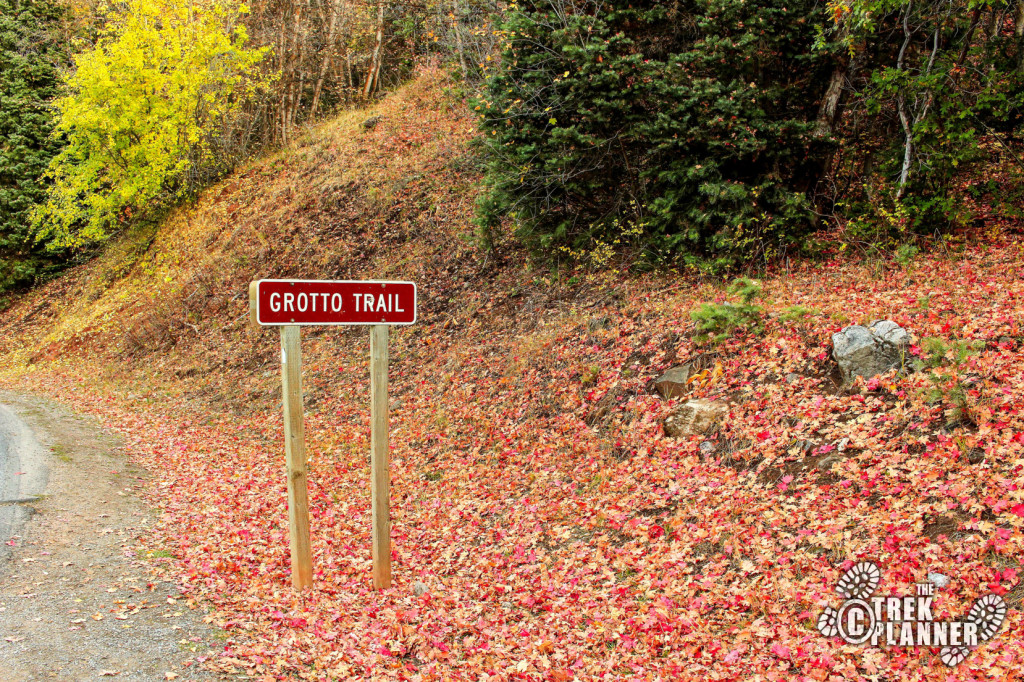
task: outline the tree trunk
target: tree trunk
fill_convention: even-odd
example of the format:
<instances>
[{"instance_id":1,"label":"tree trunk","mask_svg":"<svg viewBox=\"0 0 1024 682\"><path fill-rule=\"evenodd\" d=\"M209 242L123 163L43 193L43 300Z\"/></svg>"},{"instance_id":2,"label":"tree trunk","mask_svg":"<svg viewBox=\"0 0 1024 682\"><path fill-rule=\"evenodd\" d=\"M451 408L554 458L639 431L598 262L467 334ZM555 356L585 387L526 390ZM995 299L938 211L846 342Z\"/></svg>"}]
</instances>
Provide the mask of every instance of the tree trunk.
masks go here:
<instances>
[{"instance_id":1,"label":"tree trunk","mask_svg":"<svg viewBox=\"0 0 1024 682\"><path fill-rule=\"evenodd\" d=\"M327 4L329 8L329 13L328 26L323 59L322 60L317 80L314 89L313 99L310 110L310 118L316 117L321 95L322 89L324 81L334 55L334 45L338 11L337 12L336 0L330 0Z\"/></svg>"},{"instance_id":2,"label":"tree trunk","mask_svg":"<svg viewBox=\"0 0 1024 682\"><path fill-rule=\"evenodd\" d=\"M282 145L287 144L287 116L286 112L287 96L287 83L282 83L280 91L277 116L280 128L280 137ZM278 67L278 71L282 76L282 82L285 78L286 68L286 28L287 22L282 22L280 28L277 53Z\"/></svg>"},{"instance_id":3,"label":"tree trunk","mask_svg":"<svg viewBox=\"0 0 1024 682\"><path fill-rule=\"evenodd\" d=\"M1018 0L1017 9L1015 17L1015 35L1017 39L1017 69L1024 72L1024 0Z\"/></svg>"},{"instance_id":4,"label":"tree trunk","mask_svg":"<svg viewBox=\"0 0 1024 682\"><path fill-rule=\"evenodd\" d=\"M930 107L934 100L934 90L926 89L921 99L922 103L913 116L912 120L908 118L905 94L901 92L899 99L899 112L900 120L905 132L905 148L899 188L896 197L897 202L903 195L910 174L913 146L913 135L918 125L926 116ZM929 76L934 64L938 52L940 39L940 26L936 25L932 37L933 43L932 50L923 77ZM898 60L899 68L902 68L905 49L911 38L908 26L909 4L908 11L904 18L904 27L905 41ZM915 105L920 100L915 96Z\"/></svg>"},{"instance_id":5,"label":"tree trunk","mask_svg":"<svg viewBox=\"0 0 1024 682\"><path fill-rule=\"evenodd\" d=\"M842 112L843 96L847 83L852 83L860 68L863 58L863 50L859 50L853 57L847 57L836 65L818 109L818 117L814 127L814 134L819 137L826 137L832 135L836 132L836 125ZM850 34L850 26L845 21L840 29L839 41L845 43Z\"/></svg>"},{"instance_id":6,"label":"tree trunk","mask_svg":"<svg viewBox=\"0 0 1024 682\"><path fill-rule=\"evenodd\" d=\"M899 182L899 187L895 198L898 202L902 197L907 182L909 178L913 149L913 134L907 109L905 92L901 89L898 95L897 102L898 114L905 138L904 147L904 154ZM910 43L912 34L909 28L909 16L913 3L908 3L904 15L902 24L904 35L904 41L900 49L897 61L897 69L902 71L904 67L904 60L907 48Z\"/></svg>"},{"instance_id":7,"label":"tree trunk","mask_svg":"<svg viewBox=\"0 0 1024 682\"><path fill-rule=\"evenodd\" d=\"M463 78L467 77L468 73L461 28L461 14L458 0L452 0L453 15L454 19L453 24L453 28L455 35L457 49Z\"/></svg>"},{"instance_id":8,"label":"tree trunk","mask_svg":"<svg viewBox=\"0 0 1024 682\"><path fill-rule=\"evenodd\" d=\"M834 131L834 127L837 121L839 108L843 93L843 86L847 78L847 67L838 64L833 72L830 82L820 106L814 132L815 136L824 137L831 136Z\"/></svg>"},{"instance_id":9,"label":"tree trunk","mask_svg":"<svg viewBox=\"0 0 1024 682\"><path fill-rule=\"evenodd\" d=\"M301 17L302 9L300 3L296 3L294 13L292 43L291 48L291 67L292 77L289 86L289 103L287 123L289 129L295 125L298 109L301 99L301 90L303 83L302 57L300 40L301 30Z\"/></svg>"},{"instance_id":10,"label":"tree trunk","mask_svg":"<svg viewBox=\"0 0 1024 682\"><path fill-rule=\"evenodd\" d=\"M962 45L961 50L956 63L957 68L961 67L964 63L968 55L973 36L980 22L981 8L976 8L973 12L970 24Z\"/></svg>"},{"instance_id":11,"label":"tree trunk","mask_svg":"<svg viewBox=\"0 0 1024 682\"><path fill-rule=\"evenodd\" d=\"M363 97L368 98L372 93L374 88L377 84L376 79L379 72L383 39L384 9L384 4L382 0L378 4L378 12L375 43L363 90Z\"/></svg>"}]
</instances>

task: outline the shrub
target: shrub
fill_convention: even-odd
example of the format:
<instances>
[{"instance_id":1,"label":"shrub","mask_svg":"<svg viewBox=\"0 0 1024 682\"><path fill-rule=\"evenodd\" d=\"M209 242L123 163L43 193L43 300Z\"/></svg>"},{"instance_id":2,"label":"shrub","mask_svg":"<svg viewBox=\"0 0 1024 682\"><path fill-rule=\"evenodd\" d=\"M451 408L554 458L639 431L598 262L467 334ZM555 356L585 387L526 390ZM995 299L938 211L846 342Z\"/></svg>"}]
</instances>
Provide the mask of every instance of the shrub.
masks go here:
<instances>
[{"instance_id":1,"label":"shrub","mask_svg":"<svg viewBox=\"0 0 1024 682\"><path fill-rule=\"evenodd\" d=\"M730 293L740 296L740 304L728 303L721 304L713 303L704 303L696 310L691 312L690 316L697 324L697 335L694 339L700 344L710 343L718 344L733 336L738 329L751 333L760 333L763 329L764 308L752 302L761 296L761 287L757 282L745 278L735 280L729 289Z\"/></svg>"},{"instance_id":2,"label":"shrub","mask_svg":"<svg viewBox=\"0 0 1024 682\"><path fill-rule=\"evenodd\" d=\"M984 342L953 341L949 343L937 337L929 337L922 340L921 345L922 352L915 364L915 369L928 373L929 387L923 391L925 400L930 404L943 404L948 426L977 423L976 401L972 398L969 387L964 383L964 374L968 358L984 347Z\"/></svg>"},{"instance_id":3,"label":"shrub","mask_svg":"<svg viewBox=\"0 0 1024 682\"><path fill-rule=\"evenodd\" d=\"M131 220L150 215L229 169L239 154L232 141L232 125L241 101L260 84L254 70L266 51L245 48L247 34L237 19L246 8L235 0L130 0L107 13L107 26L95 47L77 56L74 70L67 80L67 94L57 101L58 130L67 143L49 166L53 184L35 219L39 234L61 246L73 247L102 240Z\"/></svg>"},{"instance_id":4,"label":"shrub","mask_svg":"<svg viewBox=\"0 0 1024 682\"><path fill-rule=\"evenodd\" d=\"M687 3L615 0L528 0L509 12L503 27L507 40L501 62L478 103L488 151L487 190L480 203L480 223L487 237L505 215L516 219L519 238L546 254L555 245L590 251L596 243L615 243L618 224L644 225L643 245L648 260L678 259L729 266L743 259L768 258L797 245L815 223L808 194L819 176L828 142L811 134L818 103L832 68L824 52L814 52L815 22L822 21L822 5L808 0L697 0Z\"/></svg>"}]
</instances>

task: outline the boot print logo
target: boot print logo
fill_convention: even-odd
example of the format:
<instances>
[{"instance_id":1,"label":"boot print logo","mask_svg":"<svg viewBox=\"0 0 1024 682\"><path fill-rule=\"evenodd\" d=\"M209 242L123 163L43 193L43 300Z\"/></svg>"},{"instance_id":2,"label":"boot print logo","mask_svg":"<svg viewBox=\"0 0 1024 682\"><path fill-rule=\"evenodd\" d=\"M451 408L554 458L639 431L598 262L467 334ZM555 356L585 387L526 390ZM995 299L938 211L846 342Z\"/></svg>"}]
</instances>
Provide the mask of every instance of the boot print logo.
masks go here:
<instances>
[{"instance_id":1,"label":"boot print logo","mask_svg":"<svg viewBox=\"0 0 1024 682\"><path fill-rule=\"evenodd\" d=\"M962 621L933 621L931 609L935 585L930 582L916 584L916 595L904 597L872 597L881 579L881 572L874 562L865 561L855 565L840 578L835 589L845 600L836 610L828 606L818 618L817 629L826 637L838 636L848 643L861 644L868 642L873 646L883 643L891 647L940 647L940 660L950 668L964 661L973 649L994 637L1002 625L1007 609L1005 601L998 595L988 594L977 601Z\"/></svg>"}]
</instances>

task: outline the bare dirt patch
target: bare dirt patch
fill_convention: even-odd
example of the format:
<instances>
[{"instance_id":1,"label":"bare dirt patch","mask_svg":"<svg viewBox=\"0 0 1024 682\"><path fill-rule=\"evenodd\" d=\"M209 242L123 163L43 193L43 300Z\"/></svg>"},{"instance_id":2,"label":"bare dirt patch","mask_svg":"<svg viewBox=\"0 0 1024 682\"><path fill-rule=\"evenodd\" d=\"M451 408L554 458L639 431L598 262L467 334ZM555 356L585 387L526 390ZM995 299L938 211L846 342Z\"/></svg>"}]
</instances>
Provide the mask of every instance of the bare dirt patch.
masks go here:
<instances>
[{"instance_id":1,"label":"bare dirt patch","mask_svg":"<svg viewBox=\"0 0 1024 682\"><path fill-rule=\"evenodd\" d=\"M21 505L31 512L31 518L11 541L9 556L0 560L0 677L6 682L44 680L79 681L105 679L130 680L216 680L195 662L219 645L217 631L203 622L202 613L190 609L177 586L155 575L153 566L171 560L140 549L138 542L155 518L152 510L134 494L146 481L146 473L130 464L116 441L96 423L44 399L0 392L0 401L14 411L33 430L40 443L49 450L49 479L44 497Z\"/></svg>"}]
</instances>

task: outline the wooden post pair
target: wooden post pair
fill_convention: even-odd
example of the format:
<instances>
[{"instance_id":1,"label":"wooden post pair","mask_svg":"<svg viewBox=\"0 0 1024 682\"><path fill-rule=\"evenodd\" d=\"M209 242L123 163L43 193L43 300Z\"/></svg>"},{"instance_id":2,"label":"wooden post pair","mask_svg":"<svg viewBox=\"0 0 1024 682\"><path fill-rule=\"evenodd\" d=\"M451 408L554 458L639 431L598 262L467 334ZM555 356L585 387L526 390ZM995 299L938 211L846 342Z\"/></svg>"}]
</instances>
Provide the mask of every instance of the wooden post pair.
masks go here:
<instances>
[{"instance_id":1,"label":"wooden post pair","mask_svg":"<svg viewBox=\"0 0 1024 682\"><path fill-rule=\"evenodd\" d=\"M305 450L301 374L301 335L299 325L281 326L282 373L292 580L293 587L300 590L312 586L312 565L308 503L306 454ZM391 586L390 515L389 511L390 475L388 440L388 325L372 325L370 331L371 429L371 494L373 583L376 590Z\"/></svg>"},{"instance_id":2,"label":"wooden post pair","mask_svg":"<svg viewBox=\"0 0 1024 682\"><path fill-rule=\"evenodd\" d=\"M312 586L312 569L301 375L301 325L370 325L371 377L371 492L373 583L376 589L391 587L389 490L388 417L388 326L415 324L417 317L417 290L415 282L374 280L348 281L269 279L250 282L250 322L254 328L277 325L281 330L282 378L292 577L293 587L300 589Z\"/></svg>"}]
</instances>

